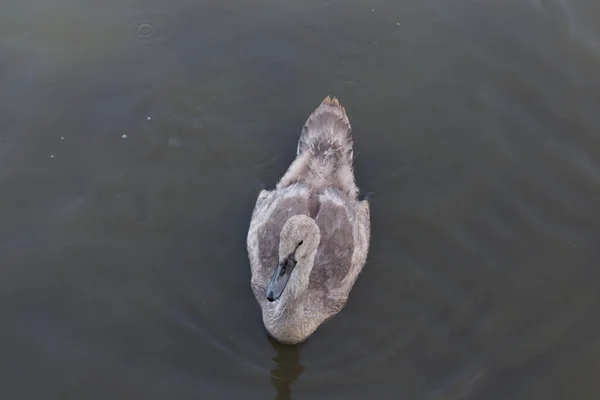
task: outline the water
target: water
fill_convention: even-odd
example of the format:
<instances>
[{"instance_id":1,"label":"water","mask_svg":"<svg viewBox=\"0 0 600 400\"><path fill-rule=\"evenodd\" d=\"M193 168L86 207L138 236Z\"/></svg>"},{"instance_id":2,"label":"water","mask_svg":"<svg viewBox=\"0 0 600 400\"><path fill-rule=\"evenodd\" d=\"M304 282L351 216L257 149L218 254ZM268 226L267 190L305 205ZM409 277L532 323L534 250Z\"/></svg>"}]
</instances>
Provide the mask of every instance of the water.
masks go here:
<instances>
[{"instance_id":1,"label":"water","mask_svg":"<svg viewBox=\"0 0 600 400\"><path fill-rule=\"evenodd\" d=\"M592 0L544 0L495 2L423 0L329 1L136 1L14 0L0 5L0 319L0 397L8 399L105 399L109 398L194 399L593 399L599 398L600 338L600 212L600 7ZM329 94L338 96L348 111L355 133L357 181L363 193L372 192L372 245L369 259L343 312L320 328L306 344L288 349L267 339L250 287L245 235L259 188L273 186L293 158L300 129L307 115Z\"/></svg>"}]
</instances>

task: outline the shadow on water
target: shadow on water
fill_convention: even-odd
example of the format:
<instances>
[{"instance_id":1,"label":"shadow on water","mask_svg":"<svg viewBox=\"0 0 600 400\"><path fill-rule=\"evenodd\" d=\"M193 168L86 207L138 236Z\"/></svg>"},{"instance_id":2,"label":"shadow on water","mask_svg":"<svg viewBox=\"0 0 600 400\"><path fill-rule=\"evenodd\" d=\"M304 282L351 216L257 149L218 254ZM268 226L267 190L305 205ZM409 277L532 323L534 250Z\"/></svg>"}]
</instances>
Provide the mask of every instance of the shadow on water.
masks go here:
<instances>
[{"instance_id":1,"label":"shadow on water","mask_svg":"<svg viewBox=\"0 0 600 400\"><path fill-rule=\"evenodd\" d=\"M290 346L282 345L270 337L268 337L269 342L275 350L277 354L273 359L277 365L271 371L270 381L277 391L276 400L288 400L292 399L291 394L291 388L301 375L305 368L300 361L300 353L302 345Z\"/></svg>"}]
</instances>

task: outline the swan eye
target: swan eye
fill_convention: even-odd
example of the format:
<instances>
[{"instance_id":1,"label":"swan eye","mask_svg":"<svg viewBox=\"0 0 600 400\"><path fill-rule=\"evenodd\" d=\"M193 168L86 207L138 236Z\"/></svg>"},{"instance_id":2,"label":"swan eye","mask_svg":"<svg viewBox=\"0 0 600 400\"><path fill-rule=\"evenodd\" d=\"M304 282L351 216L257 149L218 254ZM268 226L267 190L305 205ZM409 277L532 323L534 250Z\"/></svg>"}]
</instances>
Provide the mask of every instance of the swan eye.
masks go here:
<instances>
[{"instance_id":1,"label":"swan eye","mask_svg":"<svg viewBox=\"0 0 600 400\"><path fill-rule=\"evenodd\" d=\"M303 240L301 240L298 244L298 246L301 246L303 244Z\"/></svg>"}]
</instances>

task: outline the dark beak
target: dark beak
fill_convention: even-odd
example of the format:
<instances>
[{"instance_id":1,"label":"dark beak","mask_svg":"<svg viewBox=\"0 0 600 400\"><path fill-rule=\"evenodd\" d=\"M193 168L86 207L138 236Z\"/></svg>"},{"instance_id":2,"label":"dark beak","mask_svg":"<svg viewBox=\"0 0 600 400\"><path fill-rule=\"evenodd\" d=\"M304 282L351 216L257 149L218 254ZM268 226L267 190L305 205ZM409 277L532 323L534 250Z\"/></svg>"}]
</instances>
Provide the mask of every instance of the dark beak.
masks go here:
<instances>
[{"instance_id":1,"label":"dark beak","mask_svg":"<svg viewBox=\"0 0 600 400\"><path fill-rule=\"evenodd\" d=\"M280 297L288 282L292 271L295 266L295 261L287 258L279 263L271 279L267 288L267 300L271 302L276 301Z\"/></svg>"},{"instance_id":2,"label":"dark beak","mask_svg":"<svg viewBox=\"0 0 600 400\"><path fill-rule=\"evenodd\" d=\"M267 300L271 302L276 301L280 297L288 282L292 272L297 263L295 256L296 250L304 243L301 240L297 245L293 252L288 255L284 260L280 261L268 285L266 294Z\"/></svg>"}]
</instances>

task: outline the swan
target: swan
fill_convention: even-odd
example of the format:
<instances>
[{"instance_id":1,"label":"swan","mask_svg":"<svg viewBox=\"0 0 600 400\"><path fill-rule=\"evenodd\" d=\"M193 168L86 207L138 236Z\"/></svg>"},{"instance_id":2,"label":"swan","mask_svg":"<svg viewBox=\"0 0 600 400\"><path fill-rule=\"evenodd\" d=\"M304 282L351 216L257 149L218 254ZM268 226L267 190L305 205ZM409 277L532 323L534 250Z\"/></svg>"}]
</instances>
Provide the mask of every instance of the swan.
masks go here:
<instances>
[{"instance_id":1,"label":"swan","mask_svg":"<svg viewBox=\"0 0 600 400\"><path fill-rule=\"evenodd\" d=\"M370 239L370 213L368 200L359 200L353 169L353 142L350 123L345 110L337 98L328 96L309 117L303 127L297 146L296 158L273 190L262 190L259 194L252 215L247 237L247 248L251 271L251 288L262 311L263 323L270 336L282 344L296 344L306 341L321 324L341 311L358 276L366 262Z\"/></svg>"}]
</instances>

